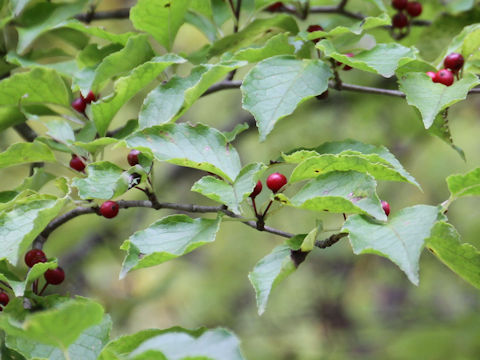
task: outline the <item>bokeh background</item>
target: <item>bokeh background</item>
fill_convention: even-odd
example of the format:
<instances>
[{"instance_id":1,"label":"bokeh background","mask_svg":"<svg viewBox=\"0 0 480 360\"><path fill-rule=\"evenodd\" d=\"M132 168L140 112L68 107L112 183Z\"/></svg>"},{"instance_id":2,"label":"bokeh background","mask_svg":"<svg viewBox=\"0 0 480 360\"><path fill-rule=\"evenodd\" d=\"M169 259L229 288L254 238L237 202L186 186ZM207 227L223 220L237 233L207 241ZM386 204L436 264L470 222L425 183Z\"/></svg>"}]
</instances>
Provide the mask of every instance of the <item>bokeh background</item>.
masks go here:
<instances>
[{"instance_id":1,"label":"bokeh background","mask_svg":"<svg viewBox=\"0 0 480 360\"><path fill-rule=\"evenodd\" d=\"M234 221L224 222L215 242L181 258L156 267L135 271L122 280L117 280L124 253L118 248L132 233L171 213L167 210L131 209L123 211L112 221L92 215L76 218L53 233L45 248L49 255L58 257L67 274L67 280L59 292L93 297L105 305L114 322L113 337L152 327L163 328L178 325L190 328L224 326L234 331L242 340L242 348L247 359L309 360L330 359L394 359L463 360L480 359L480 293L458 277L426 251L421 255L420 286L413 286L393 263L374 255L355 256L346 238L331 248L313 251L300 268L273 291L266 313L261 317L257 315L254 292L246 276L255 263L284 240L271 234L258 232ZM465 172L480 166L480 95L474 95L451 108L449 114L451 130L456 144L466 152L466 162L449 146L426 132L416 113L403 99L330 90L328 99L320 101L314 98L303 103L293 115L282 120L264 143L260 144L255 126L241 134L235 143L244 164L258 160L267 163L286 151L299 147L314 147L324 142L350 138L367 143L387 146L423 187L423 192L408 184L379 182L379 196L390 203L393 212L415 204L437 205L449 197L444 177L454 173ZM241 109L241 95L238 89L219 92L200 99L180 121L200 122L225 130L231 130L237 122L251 121L249 114ZM159 163L155 167L155 188L160 201L212 204L189 189L204 173ZM321 215L311 212L286 208L275 212L266 224L294 233L306 233L314 227L316 219L323 219L327 228L339 228L343 219L341 215ZM480 212L478 198L464 198L456 201L449 209L448 217L463 236L463 240L480 248ZM174 51L189 54L208 42L203 34L187 23L179 31ZM340 73L345 82L395 89L395 79L384 79L354 70ZM429 30L416 27L403 44L416 44L429 61L441 50L424 38ZM0 191L15 188L30 171L27 165L0 171ZM152 86L134 98L115 118L114 128L137 116L142 100ZM127 148L107 149L103 158L127 168ZM57 154L65 166L47 164L45 169L58 175L74 176L68 168L69 157L65 154ZM129 20L116 20L97 23L116 33L132 30ZM21 139L12 129L0 134L0 151ZM312 16L301 27L317 22L328 28L332 18L328 16ZM123 1L103 1L98 9L110 9L134 5ZM423 19L436 12L437 1L425 1ZM39 134L47 131L41 120L29 123ZM122 198L141 199L143 194L131 191ZM377 34L384 42L392 41L387 32ZM270 170L289 173L292 168L278 167ZM356 1L367 9L372 5L366 1ZM47 45L56 40L46 36L43 40ZM225 32L229 32L233 24L225 23ZM179 72L186 75L190 68L182 67ZM268 197L265 192L260 195L260 203Z\"/></svg>"}]
</instances>

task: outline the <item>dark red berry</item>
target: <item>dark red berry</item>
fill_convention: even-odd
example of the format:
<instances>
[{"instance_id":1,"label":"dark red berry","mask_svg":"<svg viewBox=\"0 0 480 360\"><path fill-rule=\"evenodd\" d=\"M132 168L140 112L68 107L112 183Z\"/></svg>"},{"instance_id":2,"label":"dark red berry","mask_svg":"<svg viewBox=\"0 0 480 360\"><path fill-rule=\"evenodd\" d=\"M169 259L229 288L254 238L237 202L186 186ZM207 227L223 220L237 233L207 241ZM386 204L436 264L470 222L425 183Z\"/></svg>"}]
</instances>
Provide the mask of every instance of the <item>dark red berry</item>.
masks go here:
<instances>
[{"instance_id":1,"label":"dark red berry","mask_svg":"<svg viewBox=\"0 0 480 360\"><path fill-rule=\"evenodd\" d=\"M64 280L65 278L65 274L64 270L60 267L55 268L57 269L51 269L47 270L44 274L45 279L48 284L57 285L61 284Z\"/></svg>"},{"instance_id":2,"label":"dark red berry","mask_svg":"<svg viewBox=\"0 0 480 360\"><path fill-rule=\"evenodd\" d=\"M454 76L452 72L450 70L446 69L441 69L436 73L435 82L437 82L445 85L448 86L452 85L454 81Z\"/></svg>"},{"instance_id":3,"label":"dark red berry","mask_svg":"<svg viewBox=\"0 0 480 360\"><path fill-rule=\"evenodd\" d=\"M392 7L398 10L402 10L406 8L408 0L392 0Z\"/></svg>"},{"instance_id":4,"label":"dark red berry","mask_svg":"<svg viewBox=\"0 0 480 360\"><path fill-rule=\"evenodd\" d=\"M70 166L71 168L80 172L83 172L86 166L85 161L85 159L77 156L76 154L72 155L72 158L70 162Z\"/></svg>"},{"instance_id":5,"label":"dark red berry","mask_svg":"<svg viewBox=\"0 0 480 360\"><path fill-rule=\"evenodd\" d=\"M71 104L72 108L76 110L76 111L80 113L84 113L86 108L87 103L85 101L81 96L80 98L76 98Z\"/></svg>"},{"instance_id":6,"label":"dark red berry","mask_svg":"<svg viewBox=\"0 0 480 360\"><path fill-rule=\"evenodd\" d=\"M395 28L403 28L407 26L408 26L409 22L407 17L405 14L401 13L398 13L394 15L392 19L392 26Z\"/></svg>"},{"instance_id":7,"label":"dark red berry","mask_svg":"<svg viewBox=\"0 0 480 360\"><path fill-rule=\"evenodd\" d=\"M283 174L279 173L274 173L270 175L269 175L266 181L267 186L271 191L275 193L281 189L287 182L287 179Z\"/></svg>"},{"instance_id":8,"label":"dark red berry","mask_svg":"<svg viewBox=\"0 0 480 360\"><path fill-rule=\"evenodd\" d=\"M324 31L323 27L319 25L311 25L307 28L307 32L309 32ZM316 43L322 39L324 38L316 38L311 40L315 43Z\"/></svg>"},{"instance_id":9,"label":"dark red berry","mask_svg":"<svg viewBox=\"0 0 480 360\"><path fill-rule=\"evenodd\" d=\"M412 17L416 17L420 15L422 12L422 4L416 1L412 1L414 2L408 2L406 8L407 13Z\"/></svg>"},{"instance_id":10,"label":"dark red berry","mask_svg":"<svg viewBox=\"0 0 480 360\"><path fill-rule=\"evenodd\" d=\"M352 69L352 67L348 65L345 65L343 68L344 71L348 71ZM349 57L353 57L355 55L352 53L346 53L345 56Z\"/></svg>"},{"instance_id":11,"label":"dark red berry","mask_svg":"<svg viewBox=\"0 0 480 360\"><path fill-rule=\"evenodd\" d=\"M94 93L91 91L89 91L89 92L85 98L84 97L84 102L87 104L89 104L94 101L96 101L96 97Z\"/></svg>"},{"instance_id":12,"label":"dark red berry","mask_svg":"<svg viewBox=\"0 0 480 360\"><path fill-rule=\"evenodd\" d=\"M429 71L425 73L431 78L433 82L436 82L436 73L432 71Z\"/></svg>"},{"instance_id":13,"label":"dark red berry","mask_svg":"<svg viewBox=\"0 0 480 360\"><path fill-rule=\"evenodd\" d=\"M112 218L116 216L118 214L119 210L119 204L114 201L105 201L100 207L100 214L106 218Z\"/></svg>"},{"instance_id":14,"label":"dark red berry","mask_svg":"<svg viewBox=\"0 0 480 360\"><path fill-rule=\"evenodd\" d=\"M127 157L127 160L130 165L130 166L134 166L138 164L139 163L138 156L141 152L138 150L134 149L130 151Z\"/></svg>"},{"instance_id":15,"label":"dark red berry","mask_svg":"<svg viewBox=\"0 0 480 360\"><path fill-rule=\"evenodd\" d=\"M1 305L6 306L9 302L9 298L8 294L2 291L1 293L0 291L0 303Z\"/></svg>"},{"instance_id":16,"label":"dark red berry","mask_svg":"<svg viewBox=\"0 0 480 360\"><path fill-rule=\"evenodd\" d=\"M266 11L273 12L278 12L282 10L283 8L283 3L281 2L276 2L270 5L266 8Z\"/></svg>"},{"instance_id":17,"label":"dark red berry","mask_svg":"<svg viewBox=\"0 0 480 360\"><path fill-rule=\"evenodd\" d=\"M41 262L43 263L47 261L46 255L45 254L42 250L38 249L33 249L28 251L25 255L24 259L27 266L31 268L32 267L36 264Z\"/></svg>"},{"instance_id":18,"label":"dark red berry","mask_svg":"<svg viewBox=\"0 0 480 360\"><path fill-rule=\"evenodd\" d=\"M329 94L328 90L325 91L319 95L316 96L316 99L321 100L327 99Z\"/></svg>"},{"instance_id":19,"label":"dark red berry","mask_svg":"<svg viewBox=\"0 0 480 360\"><path fill-rule=\"evenodd\" d=\"M449 69L455 73L459 71L463 66L464 64L464 59L462 55L458 53L450 53L444 60L444 64L445 68Z\"/></svg>"},{"instance_id":20,"label":"dark red berry","mask_svg":"<svg viewBox=\"0 0 480 360\"><path fill-rule=\"evenodd\" d=\"M249 196L252 198L255 198L262 190L263 186L260 180L259 180L255 186L252 192Z\"/></svg>"},{"instance_id":21,"label":"dark red berry","mask_svg":"<svg viewBox=\"0 0 480 360\"><path fill-rule=\"evenodd\" d=\"M388 202L382 200L381 203L381 205L387 217L388 215L389 217L390 211L390 206Z\"/></svg>"}]
</instances>

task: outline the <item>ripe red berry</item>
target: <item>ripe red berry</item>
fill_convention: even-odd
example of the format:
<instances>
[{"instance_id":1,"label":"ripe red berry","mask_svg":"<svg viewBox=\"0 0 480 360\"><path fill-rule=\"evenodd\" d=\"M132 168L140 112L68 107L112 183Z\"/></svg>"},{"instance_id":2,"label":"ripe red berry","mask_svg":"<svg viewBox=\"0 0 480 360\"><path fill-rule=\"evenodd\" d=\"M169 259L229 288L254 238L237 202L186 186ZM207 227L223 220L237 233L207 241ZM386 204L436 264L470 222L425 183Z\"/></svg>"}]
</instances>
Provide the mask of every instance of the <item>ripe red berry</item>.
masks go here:
<instances>
[{"instance_id":1,"label":"ripe red berry","mask_svg":"<svg viewBox=\"0 0 480 360\"><path fill-rule=\"evenodd\" d=\"M141 152L138 150L134 149L130 151L127 157L127 160L130 165L130 166L134 166L138 164L139 163L138 156Z\"/></svg>"},{"instance_id":2,"label":"ripe red berry","mask_svg":"<svg viewBox=\"0 0 480 360\"><path fill-rule=\"evenodd\" d=\"M249 195L251 198L255 198L261 192L263 187L261 182L259 179L253 190L251 194Z\"/></svg>"},{"instance_id":3,"label":"ripe red berry","mask_svg":"<svg viewBox=\"0 0 480 360\"><path fill-rule=\"evenodd\" d=\"M45 254L42 250L38 249L30 249L25 255L24 259L27 266L31 268L32 267L36 264L42 262L42 263L47 261L46 255Z\"/></svg>"},{"instance_id":4,"label":"ripe red berry","mask_svg":"<svg viewBox=\"0 0 480 360\"><path fill-rule=\"evenodd\" d=\"M352 67L348 65L345 65L343 68L344 71L348 71L352 69ZM352 53L346 53L345 56L349 57L353 57L355 55Z\"/></svg>"},{"instance_id":5,"label":"ripe red berry","mask_svg":"<svg viewBox=\"0 0 480 360\"><path fill-rule=\"evenodd\" d=\"M390 206L388 202L382 200L381 203L381 205L387 217L388 215L389 217L390 211Z\"/></svg>"},{"instance_id":6,"label":"ripe red berry","mask_svg":"<svg viewBox=\"0 0 480 360\"><path fill-rule=\"evenodd\" d=\"M307 28L307 32L313 32L320 31L324 31L323 27L319 25L311 25ZM317 38L311 40L315 43L316 43L323 39L321 36L320 38Z\"/></svg>"},{"instance_id":7,"label":"ripe red berry","mask_svg":"<svg viewBox=\"0 0 480 360\"><path fill-rule=\"evenodd\" d=\"M275 2L266 8L266 11L273 12L277 12L283 9L283 3L281 2Z\"/></svg>"},{"instance_id":8,"label":"ripe red berry","mask_svg":"<svg viewBox=\"0 0 480 360\"><path fill-rule=\"evenodd\" d=\"M9 298L8 294L2 291L1 293L0 291L0 303L1 305L6 306L9 302Z\"/></svg>"},{"instance_id":9,"label":"ripe red berry","mask_svg":"<svg viewBox=\"0 0 480 360\"><path fill-rule=\"evenodd\" d=\"M408 0L392 0L392 7L398 10L402 10L406 8Z\"/></svg>"},{"instance_id":10,"label":"ripe red berry","mask_svg":"<svg viewBox=\"0 0 480 360\"><path fill-rule=\"evenodd\" d=\"M449 69L455 73L457 72L463 67L464 63L464 59L462 55L458 53L450 53L444 60L444 64L445 68Z\"/></svg>"},{"instance_id":11,"label":"ripe red berry","mask_svg":"<svg viewBox=\"0 0 480 360\"><path fill-rule=\"evenodd\" d=\"M116 216L118 214L119 210L119 206L117 202L113 201L105 201L100 207L100 214L106 218L112 218Z\"/></svg>"},{"instance_id":12,"label":"ripe red berry","mask_svg":"<svg viewBox=\"0 0 480 360\"><path fill-rule=\"evenodd\" d=\"M64 280L65 278L65 274L64 270L60 267L55 268L57 269L51 269L47 270L44 274L45 279L48 284L57 285L61 284Z\"/></svg>"},{"instance_id":13,"label":"ripe red berry","mask_svg":"<svg viewBox=\"0 0 480 360\"><path fill-rule=\"evenodd\" d=\"M85 101L82 96L81 98L76 98L71 104L72 108L76 110L76 111L80 113L84 113L86 108L87 103Z\"/></svg>"},{"instance_id":14,"label":"ripe red berry","mask_svg":"<svg viewBox=\"0 0 480 360\"><path fill-rule=\"evenodd\" d=\"M425 73L431 78L433 82L436 82L436 73L432 71L429 71Z\"/></svg>"},{"instance_id":15,"label":"ripe red berry","mask_svg":"<svg viewBox=\"0 0 480 360\"><path fill-rule=\"evenodd\" d=\"M409 21L406 15L402 13L398 13L394 15L392 19L392 26L395 28L400 28L400 29L405 27L408 26L409 22Z\"/></svg>"},{"instance_id":16,"label":"ripe red berry","mask_svg":"<svg viewBox=\"0 0 480 360\"><path fill-rule=\"evenodd\" d=\"M414 2L408 2L406 8L407 13L412 17L416 17L420 15L422 12L422 4L416 1L412 1Z\"/></svg>"},{"instance_id":17,"label":"ripe red berry","mask_svg":"<svg viewBox=\"0 0 480 360\"><path fill-rule=\"evenodd\" d=\"M85 98L84 97L84 101L86 104L90 104L92 102L96 100L96 98L95 94L91 91L89 91L89 92Z\"/></svg>"},{"instance_id":18,"label":"ripe red berry","mask_svg":"<svg viewBox=\"0 0 480 360\"><path fill-rule=\"evenodd\" d=\"M287 179L283 174L279 173L274 173L270 175L269 175L266 181L267 186L271 191L275 193L281 189L287 182Z\"/></svg>"},{"instance_id":19,"label":"ripe red berry","mask_svg":"<svg viewBox=\"0 0 480 360\"><path fill-rule=\"evenodd\" d=\"M74 154L73 156L72 154L72 158L70 162L70 166L71 168L80 172L83 172L86 166L84 157L83 159Z\"/></svg>"},{"instance_id":20,"label":"ripe red berry","mask_svg":"<svg viewBox=\"0 0 480 360\"><path fill-rule=\"evenodd\" d=\"M450 70L446 69L441 69L436 73L435 82L437 82L445 85L448 86L452 85L454 81L454 76L452 72Z\"/></svg>"}]
</instances>

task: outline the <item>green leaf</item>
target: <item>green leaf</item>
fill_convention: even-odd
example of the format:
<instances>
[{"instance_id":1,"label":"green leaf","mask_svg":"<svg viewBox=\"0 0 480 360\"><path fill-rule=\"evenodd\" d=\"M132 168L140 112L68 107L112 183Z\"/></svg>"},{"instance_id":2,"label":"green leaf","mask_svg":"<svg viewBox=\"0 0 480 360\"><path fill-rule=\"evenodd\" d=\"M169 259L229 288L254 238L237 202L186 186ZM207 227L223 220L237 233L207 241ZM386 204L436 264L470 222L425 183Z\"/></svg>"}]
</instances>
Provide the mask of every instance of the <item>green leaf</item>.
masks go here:
<instances>
[{"instance_id":1,"label":"green leaf","mask_svg":"<svg viewBox=\"0 0 480 360\"><path fill-rule=\"evenodd\" d=\"M6 276L1 276L4 274L0 274L1 279L5 282L9 284L17 297L24 296L27 286L40 277L49 269L54 269L58 267L57 260L44 263L38 263L33 266L28 272L25 281L20 281L14 278Z\"/></svg>"},{"instance_id":2,"label":"green leaf","mask_svg":"<svg viewBox=\"0 0 480 360\"><path fill-rule=\"evenodd\" d=\"M462 244L460 241L460 236L456 230L452 225L445 222L437 222L433 228L429 238L426 241L426 247L448 267L457 274L472 285L480 289L480 253L473 245L466 243Z\"/></svg>"},{"instance_id":3,"label":"green leaf","mask_svg":"<svg viewBox=\"0 0 480 360\"><path fill-rule=\"evenodd\" d=\"M0 106L4 105L11 106L17 106L20 104L55 104L62 105L69 108L70 104L71 94L65 83L57 72L53 70L42 68L35 68L27 72L17 73L0 82Z\"/></svg>"},{"instance_id":4,"label":"green leaf","mask_svg":"<svg viewBox=\"0 0 480 360\"><path fill-rule=\"evenodd\" d=\"M65 199L57 199L55 196L34 194L25 198L15 199L8 203L0 209L0 259L6 258L10 263L15 264L19 258L23 256L28 247L33 241L43 230L50 221L58 215L65 202Z\"/></svg>"},{"instance_id":5,"label":"green leaf","mask_svg":"<svg viewBox=\"0 0 480 360\"><path fill-rule=\"evenodd\" d=\"M404 271L410 281L418 286L419 280L418 274L419 266L419 259L424 245L425 239L429 237L431 230L438 218L439 207L423 205L419 205L406 208L390 216L387 223L379 223L367 217L358 215L350 216L345 223L342 231L348 232L352 247L355 254L371 253L386 257L399 266L402 271Z\"/></svg>"},{"instance_id":6,"label":"green leaf","mask_svg":"<svg viewBox=\"0 0 480 360\"><path fill-rule=\"evenodd\" d=\"M0 317L0 326L8 336L20 337L24 339L40 343L57 347L66 352L70 345L74 343L84 331L93 326L101 323L103 316L103 309L99 304L87 299L78 298L76 299L67 301L50 310L33 313L29 315L21 322L8 316L4 316Z\"/></svg>"},{"instance_id":7,"label":"green leaf","mask_svg":"<svg viewBox=\"0 0 480 360\"><path fill-rule=\"evenodd\" d=\"M146 229L137 232L122 244L121 249L127 251L121 271L120 278L125 277L127 273L133 270L157 265L188 253L203 245L214 241L221 221L221 216L216 219L205 219L201 218L193 219L185 215L173 215L163 218L156 222Z\"/></svg>"},{"instance_id":8,"label":"green leaf","mask_svg":"<svg viewBox=\"0 0 480 360\"><path fill-rule=\"evenodd\" d=\"M120 109L126 103L144 87L152 81L162 72L168 67L173 64L183 63L185 60L178 56L171 54L156 57L151 60L146 62L132 70L129 74L117 80L114 85L114 93L108 96L102 98L98 101L92 104L89 110L92 115L97 129L100 135L105 135L107 129L114 116Z\"/></svg>"},{"instance_id":9,"label":"green leaf","mask_svg":"<svg viewBox=\"0 0 480 360\"><path fill-rule=\"evenodd\" d=\"M432 125L428 130L429 133L439 138L446 143L456 151L465 162L466 160L464 151L454 143L450 128L448 121L448 116L437 115ZM448 114L443 114L446 115Z\"/></svg>"},{"instance_id":10,"label":"green leaf","mask_svg":"<svg viewBox=\"0 0 480 360\"><path fill-rule=\"evenodd\" d=\"M27 68L41 67L54 70L60 74L64 76L71 77L78 71L75 60L70 60L61 62L49 63L45 64L32 60L27 57L23 57L11 51L7 54L6 58L8 62L20 66Z\"/></svg>"},{"instance_id":11,"label":"green leaf","mask_svg":"<svg viewBox=\"0 0 480 360\"><path fill-rule=\"evenodd\" d=\"M43 186L52 180L57 178L56 175L46 172L44 168L40 168L36 167L38 168L34 168L34 172L32 176L28 177L23 180L22 184L15 188L16 192L21 192L28 189L35 191L39 191Z\"/></svg>"},{"instance_id":12,"label":"green leaf","mask_svg":"<svg viewBox=\"0 0 480 360\"><path fill-rule=\"evenodd\" d=\"M414 106L420 111L424 125L426 129L430 128L434 121L438 113L456 103L465 99L470 89L480 84L480 80L474 75L470 73L466 73L462 79L450 86L446 86L442 84L432 82L430 77L423 73L411 73L403 76L399 79L400 90L405 93L408 104Z\"/></svg>"},{"instance_id":13,"label":"green leaf","mask_svg":"<svg viewBox=\"0 0 480 360\"><path fill-rule=\"evenodd\" d=\"M85 24L75 20L71 20L67 22L61 24L62 27L69 28L90 35L106 40L113 43L120 44L125 46L130 38L131 37L137 35L134 32L130 32L119 34L112 33L107 31L100 27L88 26Z\"/></svg>"},{"instance_id":14,"label":"green leaf","mask_svg":"<svg viewBox=\"0 0 480 360\"><path fill-rule=\"evenodd\" d=\"M480 196L480 168L477 168L465 174L457 174L451 175L446 178L448 188L453 198L457 198L467 196Z\"/></svg>"},{"instance_id":15,"label":"green leaf","mask_svg":"<svg viewBox=\"0 0 480 360\"><path fill-rule=\"evenodd\" d=\"M47 134L57 141L65 144L69 144L75 140L75 136L74 131L70 125L66 120L60 119L53 119L44 123L48 129Z\"/></svg>"},{"instance_id":16,"label":"green leaf","mask_svg":"<svg viewBox=\"0 0 480 360\"><path fill-rule=\"evenodd\" d=\"M17 106L0 106L0 132L12 126L22 123L26 121L25 115L21 112ZM2 86L0 82L0 90Z\"/></svg>"},{"instance_id":17,"label":"green leaf","mask_svg":"<svg viewBox=\"0 0 480 360\"><path fill-rule=\"evenodd\" d=\"M255 289L257 306L259 315L263 315L271 292L279 283L296 270L295 265L291 258L291 248L286 245L281 245L274 248L272 252L260 260L255 266L248 276L250 281Z\"/></svg>"},{"instance_id":18,"label":"green leaf","mask_svg":"<svg viewBox=\"0 0 480 360\"><path fill-rule=\"evenodd\" d=\"M76 146L86 150L90 153L94 154L102 150L107 146L118 143L118 140L114 138L108 137L102 137L104 138L99 138L94 140L90 142L79 142L79 141L72 143Z\"/></svg>"},{"instance_id":19,"label":"green leaf","mask_svg":"<svg viewBox=\"0 0 480 360\"><path fill-rule=\"evenodd\" d=\"M69 346L67 354L61 349L57 347L44 344L20 337L10 336L6 336L6 345L11 349L13 349L28 359L68 360L96 360L104 346L106 345L109 339L109 334L112 326L112 322L109 316L105 315L101 323L90 327L83 331L74 343Z\"/></svg>"},{"instance_id":20,"label":"green leaf","mask_svg":"<svg viewBox=\"0 0 480 360\"><path fill-rule=\"evenodd\" d=\"M168 124L157 126L139 131L127 137L125 141L129 148L145 149L151 151L156 159L160 161L165 161L182 166L190 167L213 173L230 181L236 178L241 169L241 165L237 151L232 145L228 144L224 135L217 130L201 124L193 126L186 124Z\"/></svg>"},{"instance_id":21,"label":"green leaf","mask_svg":"<svg viewBox=\"0 0 480 360\"><path fill-rule=\"evenodd\" d=\"M213 200L226 205L228 209L237 214L241 213L240 205L252 192L260 176L266 168L263 164L254 163L248 165L242 169L232 185L220 179L210 176L205 176L195 183L191 190L199 193Z\"/></svg>"},{"instance_id":22,"label":"green leaf","mask_svg":"<svg viewBox=\"0 0 480 360\"><path fill-rule=\"evenodd\" d=\"M352 57L349 57L339 52L331 41L327 40L322 40L315 46L319 49L324 52L326 56L330 57L344 64L363 71L372 72L388 78L393 76L397 68L416 58L416 51L396 43L380 44L369 50L365 50Z\"/></svg>"},{"instance_id":23,"label":"green leaf","mask_svg":"<svg viewBox=\"0 0 480 360\"><path fill-rule=\"evenodd\" d=\"M210 42L217 40L218 32L217 27L213 24L211 20L204 16L200 14L193 11L188 11L185 15L184 21L194 26L204 34Z\"/></svg>"},{"instance_id":24,"label":"green leaf","mask_svg":"<svg viewBox=\"0 0 480 360\"><path fill-rule=\"evenodd\" d=\"M139 0L135 6L131 8L130 15L130 19L136 29L147 32L153 36L156 40L168 50L172 48L175 37L180 26L184 23L184 19L190 0Z\"/></svg>"},{"instance_id":25,"label":"green leaf","mask_svg":"<svg viewBox=\"0 0 480 360\"><path fill-rule=\"evenodd\" d=\"M281 33L272 37L262 46L254 46L242 49L236 52L231 60L243 60L247 61L251 63L260 61L274 56L281 55L293 55L295 51L295 47L289 43L289 39L287 33Z\"/></svg>"},{"instance_id":26,"label":"green leaf","mask_svg":"<svg viewBox=\"0 0 480 360\"><path fill-rule=\"evenodd\" d=\"M13 144L7 148L4 152L0 153L0 169L5 168L10 166L36 162L55 162L56 160L54 155L52 151L45 144L35 141L32 143L17 143Z\"/></svg>"},{"instance_id":27,"label":"green leaf","mask_svg":"<svg viewBox=\"0 0 480 360\"><path fill-rule=\"evenodd\" d=\"M292 56L277 56L265 60L257 64L246 76L241 87L243 108L252 113L256 120L261 140L265 140L266 136L272 131L275 124L279 119L291 114L299 104L311 97L321 94L328 88L328 80L332 75L329 66L320 60L299 60Z\"/></svg>"},{"instance_id":28,"label":"green leaf","mask_svg":"<svg viewBox=\"0 0 480 360\"><path fill-rule=\"evenodd\" d=\"M88 177L84 178L75 178L72 185L79 189L78 190L79 196L83 199L110 199L119 196L128 190L129 178L128 174L123 171L123 169L112 163L107 161L102 161L100 162L92 163L87 166Z\"/></svg>"},{"instance_id":29,"label":"green leaf","mask_svg":"<svg viewBox=\"0 0 480 360\"><path fill-rule=\"evenodd\" d=\"M191 74L184 78L177 76L172 77L168 83L159 86L149 93L142 106L139 116L139 125L141 129L163 124L177 119L187 111L190 107L210 86L224 78L226 74L246 64L245 62L231 61L226 61L215 64L207 64L198 66L192 69Z\"/></svg>"},{"instance_id":30,"label":"green leaf","mask_svg":"<svg viewBox=\"0 0 480 360\"><path fill-rule=\"evenodd\" d=\"M76 61L79 69L92 68L96 66L103 61L104 58L112 54L121 50L122 46L119 44L112 44L101 47L97 44L89 44L80 51L76 57Z\"/></svg>"},{"instance_id":31,"label":"green leaf","mask_svg":"<svg viewBox=\"0 0 480 360\"><path fill-rule=\"evenodd\" d=\"M42 34L54 28L66 20L81 12L88 1L86 0L77 0L76 2L68 3L56 3L44 2L38 3L28 9L22 14L22 18L24 26L17 27L18 33L18 39L17 52L22 53L29 46Z\"/></svg>"},{"instance_id":32,"label":"green leaf","mask_svg":"<svg viewBox=\"0 0 480 360\"><path fill-rule=\"evenodd\" d=\"M297 193L289 200L282 194L277 195L282 202L286 202L287 205L321 212L327 210L334 213L365 214L370 215L379 220L385 221L387 218L381 206L380 201L375 191L376 187L376 182L372 176L352 171L346 171L344 172L336 171L325 174L319 176L308 183Z\"/></svg>"},{"instance_id":33,"label":"green leaf","mask_svg":"<svg viewBox=\"0 0 480 360\"><path fill-rule=\"evenodd\" d=\"M298 31L298 27L294 18L288 15L279 14L274 17L263 19L256 19L239 32L226 36L213 44L209 51L209 57L221 56L227 52L234 52L242 48L249 47L256 43L261 44L265 43L268 39L280 32L282 33L289 32L295 35Z\"/></svg>"},{"instance_id":34,"label":"green leaf","mask_svg":"<svg viewBox=\"0 0 480 360\"><path fill-rule=\"evenodd\" d=\"M237 124L233 130L229 132L224 132L224 134L228 143L230 143L234 141L238 135L250 128L249 127L248 123L244 122L246 123Z\"/></svg>"},{"instance_id":35,"label":"green leaf","mask_svg":"<svg viewBox=\"0 0 480 360\"><path fill-rule=\"evenodd\" d=\"M188 330L178 327L174 327L166 330L145 330L132 335L124 336L108 344L101 354L98 360L117 360L127 358L134 360L162 359L169 360L179 359L204 360L245 360L241 353L239 341L235 335L226 329L218 328L209 330L204 328L196 330Z\"/></svg>"}]
</instances>

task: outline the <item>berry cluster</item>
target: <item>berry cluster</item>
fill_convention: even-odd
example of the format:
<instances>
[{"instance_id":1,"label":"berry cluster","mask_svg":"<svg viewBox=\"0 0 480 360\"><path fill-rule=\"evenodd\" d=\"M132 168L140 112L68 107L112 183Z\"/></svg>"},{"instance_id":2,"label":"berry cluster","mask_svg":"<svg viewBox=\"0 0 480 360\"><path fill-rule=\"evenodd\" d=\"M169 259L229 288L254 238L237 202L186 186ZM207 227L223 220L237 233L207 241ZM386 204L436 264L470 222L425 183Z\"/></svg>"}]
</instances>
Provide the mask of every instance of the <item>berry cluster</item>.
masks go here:
<instances>
[{"instance_id":1,"label":"berry cluster","mask_svg":"<svg viewBox=\"0 0 480 360\"><path fill-rule=\"evenodd\" d=\"M392 7L398 11L392 18L392 27L395 28L402 29L410 25L410 18L418 17L422 12L422 4L416 1L400 0L392 0Z\"/></svg>"},{"instance_id":2,"label":"berry cluster","mask_svg":"<svg viewBox=\"0 0 480 360\"><path fill-rule=\"evenodd\" d=\"M33 286L33 292L41 296L48 285L59 285L64 281L65 277L65 271L60 267L55 268L47 270L44 274L45 284L39 293L38 290L38 279L34 281ZM31 268L38 263L43 263L47 262L47 258L45 254L42 250L38 249L30 249L25 255L24 260L26 265Z\"/></svg>"},{"instance_id":3,"label":"berry cluster","mask_svg":"<svg viewBox=\"0 0 480 360\"><path fill-rule=\"evenodd\" d=\"M90 90L86 97L85 97L81 94L80 93L80 97L75 99L71 104L72 107L78 112L84 114L86 109L86 106L91 103L91 102L96 101L96 97L94 93Z\"/></svg>"},{"instance_id":4,"label":"berry cluster","mask_svg":"<svg viewBox=\"0 0 480 360\"><path fill-rule=\"evenodd\" d=\"M436 72L430 71L426 73L435 83L440 83L449 86L453 84L454 80L454 76L455 74L458 80L459 76L459 72L463 67L464 63L464 59L462 55L458 53L451 53L445 58L443 63L445 68L440 70Z\"/></svg>"}]
</instances>

